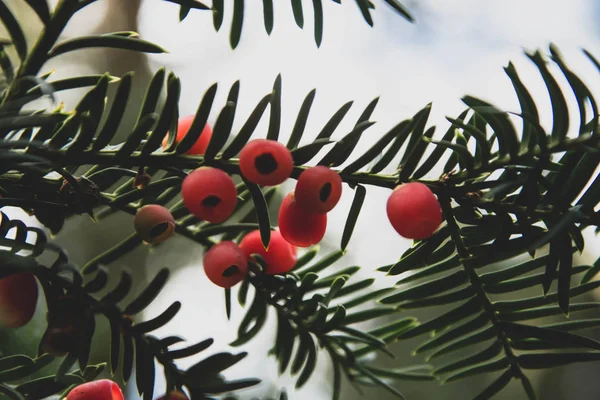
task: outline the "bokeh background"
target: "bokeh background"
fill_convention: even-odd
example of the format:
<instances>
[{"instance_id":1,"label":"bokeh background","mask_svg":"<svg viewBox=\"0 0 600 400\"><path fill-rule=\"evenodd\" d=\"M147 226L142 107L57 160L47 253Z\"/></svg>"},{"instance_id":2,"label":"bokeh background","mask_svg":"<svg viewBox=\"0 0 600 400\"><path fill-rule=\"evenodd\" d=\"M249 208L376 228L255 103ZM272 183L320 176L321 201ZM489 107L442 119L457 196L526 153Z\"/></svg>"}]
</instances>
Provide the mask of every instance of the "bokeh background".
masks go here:
<instances>
[{"instance_id":1,"label":"bokeh background","mask_svg":"<svg viewBox=\"0 0 600 400\"><path fill-rule=\"evenodd\" d=\"M329 118L344 102L355 100L349 116L339 127L336 138L348 132L366 105L375 97L381 97L372 119L378 123L365 134L355 153L368 148L380 135L430 102L434 103L430 123L438 125L438 132L446 130L445 116L455 116L464 108L459 98L468 93L510 110L518 111L518 102L503 69L511 59L537 100L544 126L551 126L550 104L542 79L522 52L557 44L573 70L580 74L595 93L600 93L600 74L581 52L581 47L600 55L599 0L487 0L403 0L417 19L415 24L408 23L382 1L376 1L375 28L367 26L353 0L342 5L324 1L325 25L323 44L318 50L312 36L312 13L307 11L304 31L295 26L290 5L285 1L275 2L275 27L270 37L264 31L260 1L248 2L241 42L235 52L229 48L228 35L231 7L227 7L224 25L219 33L213 30L210 11L192 11L184 22L178 22L178 5L158 0L99 0L75 17L65 33L65 38L92 33L131 30L169 50L168 54L146 56L118 50L93 49L55 58L44 70L56 69L54 78L108 72L118 76L135 70L135 90L121 134L125 135L133 124L146 83L154 70L164 66L182 78L180 115L194 113L205 90L216 81L220 84L215 106L223 105L231 84L240 79L241 89L235 128L239 128L259 100L270 91L278 73L283 77L282 140L288 136L303 98L313 87L318 90L303 142L311 140ZM232 322L225 319L222 291L209 283L201 268L202 250L182 238L175 238L166 245L151 249L143 247L111 265L111 269L129 268L141 282L166 265L174 269L171 283L147 313L149 319L174 300L181 300L184 307L176 319L156 333L160 336L177 333L192 342L214 336L213 352L223 350L236 337L237 325L244 312L234 305ZM412 243L397 236L386 219L384 208L389 191L370 187L347 254L337 266L362 265L361 275L372 275L377 267L394 262ZM319 358L319 369L304 390L293 391L294 378L278 376L274 359L266 355L273 343L272 324L262 334L243 348L251 355L228 372L229 377L259 377L264 383L240 395L243 399L274 397L279 389L286 386L291 399L329 399L332 379L326 355ZM117 215L98 225L85 218L74 218L56 238L80 265L132 232L130 218ZM598 398L600 363L588 363L531 375L541 400L589 400ZM494 376L481 376L442 387L436 383L398 382L397 387L410 399L470 399L487 385ZM0 348L5 354L18 349L32 354L43 329L43 303L40 310L34 322L16 331L0 331ZM339 206L330 215L328 232L321 246L323 254L337 248L352 197L348 189ZM410 355L417 341L408 341L392 346L397 358L380 360L384 366L405 366L423 361ZM33 41L41 28L35 16L18 0L5 0L26 27L28 38ZM600 254L594 233L586 231L587 250L575 264L592 263ZM95 339L95 359L105 359L108 337L102 334L102 321ZM520 384L513 383L496 398L502 400L526 398ZM76 90L59 94L68 109L76 104L83 92ZM389 393L375 389L365 391L363 398L392 399ZM345 388L343 399L362 398L350 386ZM125 389L129 399L137 399L134 385ZM282 186L282 194L292 189L291 183ZM265 120L257 131L266 134ZM305 0L306 10L311 10L311 1ZM427 313L418 313L419 318L428 319ZM376 284L390 284L382 278ZM163 388L159 380L157 394ZM600 335L587 331L592 338ZM575 98L568 98L572 108ZM214 123L215 112L208 121Z\"/></svg>"}]
</instances>

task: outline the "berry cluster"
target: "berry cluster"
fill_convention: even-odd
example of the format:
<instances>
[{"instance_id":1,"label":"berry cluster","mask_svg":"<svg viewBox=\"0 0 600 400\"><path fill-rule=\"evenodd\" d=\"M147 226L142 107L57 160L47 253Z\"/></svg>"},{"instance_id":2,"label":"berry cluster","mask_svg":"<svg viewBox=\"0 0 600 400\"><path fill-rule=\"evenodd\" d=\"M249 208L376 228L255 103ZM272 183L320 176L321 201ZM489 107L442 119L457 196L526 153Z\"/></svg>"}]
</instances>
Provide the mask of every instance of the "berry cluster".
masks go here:
<instances>
[{"instance_id":1,"label":"berry cluster","mask_svg":"<svg viewBox=\"0 0 600 400\"><path fill-rule=\"evenodd\" d=\"M290 193L284 200L280 209L278 222L279 230L271 231L271 239L268 248L263 247L259 230L251 232L244 237L238 246L232 242L222 242L212 247L205 255L204 266L207 275L212 282L227 289L243 280L248 270L248 260L256 253L264 261L266 274L283 274L291 270L295 264L297 255L296 247L306 247L320 242L325 233L327 222L327 213L336 205L340 198L342 181L338 174L326 167L318 166L305 171L300 175L295 193ZM293 169L293 161L291 153L287 148L277 141L258 139L250 142L241 150L239 160L240 172L245 179L256 184L266 186L278 185L288 179ZM212 171L206 170L205 174L210 174L215 183L201 185L196 181L191 181L193 174L198 174L201 169L189 175L184 182L182 194L187 208L196 215L199 202L203 204L208 199L219 198L214 202L222 211L220 222L229 217L235 206L235 189L228 176L219 170ZM210 180L206 177L202 182Z\"/></svg>"},{"instance_id":2,"label":"berry cluster","mask_svg":"<svg viewBox=\"0 0 600 400\"><path fill-rule=\"evenodd\" d=\"M321 242L327 227L327 215L339 202L342 192L342 180L339 174L326 166L316 166L304 170L299 176L295 189L284 198L278 216L278 230L273 230L268 248L263 247L259 230L248 233L239 244L229 241L224 241L213 246L205 255L203 264L207 277L218 286L229 288L243 280L248 271L248 261L255 255L259 255L265 264L265 274L285 274L294 267L297 257L297 247L307 247ZM398 186L389 197L386 208L388 219L393 227L401 236L411 239L425 239L431 236L442 223L442 212L437 198L426 184L414 182ZM222 223L232 215L237 203L237 191L233 179L221 169L210 167L200 167L189 174L183 181L181 191L183 203L190 212L198 218L211 223ZM248 181L259 185L268 186L281 184L289 178L294 168L291 152L279 142L265 139L256 139L248 143L240 152L239 163L241 175ZM33 274L16 274L0 280L0 325L13 328L25 325L34 315L38 297L38 286ZM155 244L163 242L173 235L175 228L175 221L169 210L162 206L152 204L140 207L133 220L135 230L146 243ZM47 353L66 354L78 333L73 331L77 325L74 321L55 320L51 317L45 343ZM213 132L207 123L196 142L186 153L190 155L204 155ZM179 119L176 142L182 141L192 124L194 115ZM65 298L61 303L70 309L73 302ZM70 312L64 315L78 315L78 312ZM169 146L165 137L163 148Z\"/></svg>"},{"instance_id":3,"label":"berry cluster","mask_svg":"<svg viewBox=\"0 0 600 400\"><path fill-rule=\"evenodd\" d=\"M297 260L297 247L308 247L321 241L327 229L327 215L339 202L342 192L342 179L338 173L326 166L314 166L306 169L299 175L295 189L284 198L278 214L278 230L272 230L269 246L264 248L259 230L248 232L239 243L223 241L211 247L204 256L203 264L206 275L211 282L223 288L230 288L245 279L254 256L260 256L265 274L284 274L293 269ZM231 176L217 168L203 166L189 173L182 183L181 194L184 205L197 218L215 224L225 222L233 213L237 204L237 189ZM442 223L442 212L436 196L425 184L413 182L397 186L388 199L386 210L391 225L401 236L412 239L425 239L431 236ZM241 151L239 157L240 173L245 180L258 185L269 186L281 184L291 176L294 167L291 152L278 141L259 139L249 142ZM62 296L53 303L47 314L48 325L42 341L42 349L47 353L59 357L75 350L81 337L81 323L87 316L87 311L78 300L70 296ZM38 299L38 286L35 276L29 273L20 273L0 279L0 326L16 328L27 324L34 315ZM163 242L173 235L176 227L174 218L168 209L160 205L152 204L140 207L133 220L134 228L141 239L150 245ZM118 385L110 380L99 380L77 386L67 395L67 400L123 400L123 395ZM207 124L196 142L185 154L204 155L213 132ZM188 131L194 118L190 116L180 119L176 141L181 141ZM165 395L159 400L188 400L184 393L176 391ZM169 146L165 138L163 148Z\"/></svg>"},{"instance_id":4,"label":"berry cluster","mask_svg":"<svg viewBox=\"0 0 600 400\"><path fill-rule=\"evenodd\" d=\"M204 256L204 267L207 277L218 286L229 288L244 279L248 270L248 261L254 253L260 255L266 264L266 274L283 274L292 269L296 261L296 247L308 247L321 241L327 229L327 215L339 202L342 192L342 179L338 173L326 166L316 166L304 170L299 176L295 189L284 198L278 214L278 229L272 232L269 248L264 247L258 230L247 234L239 244L227 240L214 246ZM212 223L222 223L231 216L237 205L237 191L233 179L225 172L217 168L203 166L193 171L183 181L181 191L183 203L190 212L200 219ZM412 239L423 239L432 235L442 222L441 210L436 197L427 186L421 183L409 183L396 187L387 202L387 212L388 218L395 230L404 237ZM255 139L246 144L239 154L240 173L247 181L264 186L274 186L282 183L290 177L294 167L291 152L279 142L265 139ZM159 243L172 236L175 226L173 218L167 209L158 205L148 205L139 209L134 219L135 229L144 241L151 244ZM203 155L207 148L213 132L207 123L194 145L185 153L191 155ZM179 119L176 142L181 141L189 131L194 115ZM168 142L166 137L162 148L167 148Z\"/></svg>"},{"instance_id":5,"label":"berry cluster","mask_svg":"<svg viewBox=\"0 0 600 400\"><path fill-rule=\"evenodd\" d=\"M294 219L303 219L305 214L301 208L296 211L284 211L282 219L287 238L284 239L283 232L272 231L269 249L263 247L259 230L251 232L245 236L239 245L233 242L225 241L213 246L205 255L203 264L207 277L215 284L225 288L231 287L244 279L248 270L248 260L255 254L260 255L266 264L266 274L281 274L287 272L295 265L297 251L295 246L289 243L305 246L316 243L323 237L325 225L315 234L293 223ZM237 191L233 179L220 169L205 166L192 171L183 181L181 191L183 203L192 214L202 220L212 223L222 223L231 216L237 204ZM263 186L274 186L282 183L290 177L293 169L293 159L290 151L277 141L258 139L250 142L241 150L239 157L240 174L248 181ZM173 234L175 226L173 217L167 209L159 205L147 205L140 208L134 218L134 226L139 236L148 244L155 244L165 241ZM190 155L202 155L206 150L213 132L207 123L196 142L186 153ZM181 141L191 127L194 116L180 118L175 142ZM309 242L304 239L294 241L293 237L298 236L298 232L301 238L309 234ZM163 141L163 148L167 149L168 141L166 137ZM312 189L310 185L302 191L311 196L308 192ZM332 197L339 196L334 189ZM306 198L304 202L311 202L310 198ZM297 231L296 226L300 227L302 231Z\"/></svg>"}]
</instances>

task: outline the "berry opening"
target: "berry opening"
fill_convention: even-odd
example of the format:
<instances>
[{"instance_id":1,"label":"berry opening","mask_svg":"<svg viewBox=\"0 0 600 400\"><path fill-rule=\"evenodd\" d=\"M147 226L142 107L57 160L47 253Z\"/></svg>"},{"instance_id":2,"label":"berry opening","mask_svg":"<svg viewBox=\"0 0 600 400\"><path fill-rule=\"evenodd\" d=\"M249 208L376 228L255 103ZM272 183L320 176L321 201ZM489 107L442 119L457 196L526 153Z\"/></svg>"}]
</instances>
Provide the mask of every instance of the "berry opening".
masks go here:
<instances>
[{"instance_id":1,"label":"berry opening","mask_svg":"<svg viewBox=\"0 0 600 400\"><path fill-rule=\"evenodd\" d=\"M149 237L151 238L155 238L166 232L169 228L170 224L167 222L162 222L164 223L160 223L152 228L149 233Z\"/></svg>"},{"instance_id":2,"label":"berry opening","mask_svg":"<svg viewBox=\"0 0 600 400\"><path fill-rule=\"evenodd\" d=\"M327 182L321 188L319 192L319 198L322 202L326 202L331 194L332 188L332 187L331 183Z\"/></svg>"},{"instance_id":3,"label":"berry opening","mask_svg":"<svg viewBox=\"0 0 600 400\"><path fill-rule=\"evenodd\" d=\"M237 190L234 182L230 176L222 170L211 167L201 167L191 172L183 181L181 188L181 193L183 202L187 209L198 218L213 223L222 223L230 217L236 207L237 201Z\"/></svg>"},{"instance_id":4,"label":"berry opening","mask_svg":"<svg viewBox=\"0 0 600 400\"><path fill-rule=\"evenodd\" d=\"M209 195L209 196L202 200L201 204L206 207L215 207L221 203L221 199L217 196L213 195Z\"/></svg>"},{"instance_id":5,"label":"berry opening","mask_svg":"<svg viewBox=\"0 0 600 400\"><path fill-rule=\"evenodd\" d=\"M223 271L222 276L226 277L228 278L240 273L240 270L238 266L236 265L231 265L231 266L227 268Z\"/></svg>"},{"instance_id":6,"label":"berry opening","mask_svg":"<svg viewBox=\"0 0 600 400\"><path fill-rule=\"evenodd\" d=\"M274 156L270 153L265 153L255 158L255 166L257 170L260 174L267 175L273 172L278 168L278 164Z\"/></svg>"},{"instance_id":7,"label":"berry opening","mask_svg":"<svg viewBox=\"0 0 600 400\"><path fill-rule=\"evenodd\" d=\"M155 204L150 204L142 207L137 211L133 221L136 232L142 238L144 242L151 244L155 244L163 242L174 234L175 222L173 216L165 207Z\"/></svg>"},{"instance_id":8,"label":"berry opening","mask_svg":"<svg viewBox=\"0 0 600 400\"><path fill-rule=\"evenodd\" d=\"M342 192L342 181L340 176L337 172L326 166L321 165L305 169L299 176L294 191L295 200L304 211L315 214L325 214L332 210L340 200Z\"/></svg>"},{"instance_id":9,"label":"berry opening","mask_svg":"<svg viewBox=\"0 0 600 400\"><path fill-rule=\"evenodd\" d=\"M293 171L294 162L290 150L282 144L274 140L262 139L256 139L247 143L240 152L239 157L239 166L241 175L247 180L258 185L271 186L279 185L289 178Z\"/></svg>"},{"instance_id":10,"label":"berry opening","mask_svg":"<svg viewBox=\"0 0 600 400\"><path fill-rule=\"evenodd\" d=\"M230 288L243 280L248 270L248 266L247 259L244 252L236 243L229 241L223 241L211 247L204 256L203 263L204 270L208 279L215 284L224 288Z\"/></svg>"}]
</instances>

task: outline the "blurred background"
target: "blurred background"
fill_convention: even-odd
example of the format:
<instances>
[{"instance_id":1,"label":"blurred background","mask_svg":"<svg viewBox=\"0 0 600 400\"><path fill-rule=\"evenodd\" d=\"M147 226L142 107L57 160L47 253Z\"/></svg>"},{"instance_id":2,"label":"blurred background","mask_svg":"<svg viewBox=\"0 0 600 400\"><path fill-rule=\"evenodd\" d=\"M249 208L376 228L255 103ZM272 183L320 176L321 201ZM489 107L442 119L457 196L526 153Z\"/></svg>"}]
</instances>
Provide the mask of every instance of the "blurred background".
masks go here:
<instances>
[{"instance_id":1,"label":"blurred background","mask_svg":"<svg viewBox=\"0 0 600 400\"><path fill-rule=\"evenodd\" d=\"M342 5L324 1L325 26L322 47L317 49L312 34L312 2L307 0L304 31L295 26L289 1L275 4L275 28L269 37L262 26L262 6L247 7L241 43L235 51L230 49L228 31L232 7L227 7L222 31L214 32L210 11L194 11L180 24L178 5L158 0L99 0L74 17L64 37L127 30L139 31L141 37L168 49L168 54L146 56L118 50L95 49L76 52L53 59L42 72L55 68L54 78L107 72L117 76L133 70L137 100L130 101L127 121L120 127L124 136L133 125L147 81L154 71L163 66L180 76L182 84L180 115L194 113L205 90L216 81L219 85L215 109L223 105L230 87L238 79L241 86L235 129L240 127L260 99L269 92L279 72L283 78L282 140L286 140L305 95L314 87L318 90L303 143L310 142L333 113L347 101L355 100L349 116L337 129L337 139L349 131L366 105L377 96L381 98L371 120L378 121L361 140L355 154L369 147L381 134L433 101L431 124L439 125L438 132L447 130L446 116L455 116L464 108L459 98L468 93L509 110L519 110L512 86L502 68L512 59L538 104L544 127L551 126L552 117L547 92L536 69L523 54L523 50L547 49L550 42L559 46L571 68L583 77L594 93L600 93L600 74L581 52L582 47L600 56L600 3L596 0L506 0L502 1L450 0L403 0L417 21L411 25L382 1L374 2L378 8L373 14L375 28L368 27L353 0ZM181 300L184 307L176 319L155 334L162 336L177 334L192 342L214 336L213 353L224 349L236 338L237 326L244 312L235 303L232 321L225 318L222 290L209 283L201 269L202 250L182 238L174 238L165 246L139 249L109 266L113 269L128 268L142 281L166 265L174 268L171 283L144 316L151 319L174 300ZM372 275L377 267L394 262L412 243L396 235L383 211L389 191L370 187L347 255L336 264L339 268L360 264L362 276ZM279 389L286 386L291 399L330 399L332 377L326 356L319 357L319 368L308 385L298 393L293 391L294 378L278 376L274 359L266 356L273 343L272 326L267 326L263 333L243 348L251 354L228 372L228 377L257 377L263 379L262 385L242 393L241 399L274 397ZM103 224L94 224L87 218L74 218L55 239L68 248L74 261L82 264L132 232L130 218L116 215ZM596 379L600 364L588 363L531 375L541 400L597 399L600 387ZM399 382L396 386L410 399L470 399L494 378L486 375L443 386L433 383ZM32 353L43 330L43 311L34 322L16 331L0 331L1 351L22 347L22 352ZM328 233L321 245L323 255L337 248L353 196L346 186L346 195L329 217ZM418 341L405 341L392 346L397 359L380 360L385 366L406 366L424 361L410 355ZM35 16L18 0L5 0L27 27L28 38L33 41L41 29ZM600 254L594 232L586 232L587 250L575 264L592 263ZM344 391L343 399L375 398L392 399L386 391L366 390L363 397L349 386ZM99 332L95 338L96 360L105 359L107 336L101 334L106 327L99 320ZM498 400L526 398L519 383L512 383L498 396ZM74 107L84 91L75 90L59 94L67 109ZM137 399L134 385L127 388L128 399ZM291 190L292 183L282 186L282 195ZM266 134L266 118L257 131ZM160 393L164 382L158 381L156 393ZM587 331L587 336L600 337L600 333ZM418 318L429 319L427 313L418 313ZM377 285L391 284L380 278ZM567 99L575 110L574 98ZM214 124L215 112L208 121ZM194 363L193 357L184 366Z\"/></svg>"}]
</instances>

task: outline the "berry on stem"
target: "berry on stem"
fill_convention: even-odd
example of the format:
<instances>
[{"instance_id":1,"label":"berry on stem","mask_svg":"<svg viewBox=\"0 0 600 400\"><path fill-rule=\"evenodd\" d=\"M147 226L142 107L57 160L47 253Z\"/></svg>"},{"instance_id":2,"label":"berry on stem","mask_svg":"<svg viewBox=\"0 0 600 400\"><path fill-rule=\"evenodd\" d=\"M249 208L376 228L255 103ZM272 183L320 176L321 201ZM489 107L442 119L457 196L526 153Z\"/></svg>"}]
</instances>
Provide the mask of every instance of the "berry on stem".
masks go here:
<instances>
[{"instance_id":1,"label":"berry on stem","mask_svg":"<svg viewBox=\"0 0 600 400\"><path fill-rule=\"evenodd\" d=\"M342 191L342 180L338 173L325 166L317 166L308 169L302 172L298 179L294 194L295 200L302 208L308 212L321 214L329 212L336 206L340 199Z\"/></svg>"},{"instance_id":2,"label":"berry on stem","mask_svg":"<svg viewBox=\"0 0 600 400\"><path fill-rule=\"evenodd\" d=\"M255 139L246 144L240 153L239 160L239 166L242 174L247 180L259 185L272 186L282 183L291 175L293 168L293 159L290 151L282 144L274 140L260 139Z\"/></svg>"},{"instance_id":3,"label":"berry on stem","mask_svg":"<svg viewBox=\"0 0 600 400\"><path fill-rule=\"evenodd\" d=\"M206 124L197 140L194 144L185 154L192 155L203 155L205 152L212 136L212 130L209 124ZM183 139L188 132L196 115L187 115L189 116L181 117L178 122L176 141L177 144ZM168 147L168 136L165 136L162 143L163 150Z\"/></svg>"},{"instance_id":4,"label":"berry on stem","mask_svg":"<svg viewBox=\"0 0 600 400\"><path fill-rule=\"evenodd\" d=\"M284 198L279 211L278 223L281 234L286 241L298 247L307 247L319 243L325 235L327 224L327 214L317 214L309 212L297 203L293 191Z\"/></svg>"},{"instance_id":5,"label":"berry on stem","mask_svg":"<svg viewBox=\"0 0 600 400\"><path fill-rule=\"evenodd\" d=\"M207 276L214 284L224 288L230 288L243 280L248 271L247 257L236 243L229 241L224 241L213 246L208 250L204 257L203 262L204 269Z\"/></svg>"},{"instance_id":6,"label":"berry on stem","mask_svg":"<svg viewBox=\"0 0 600 400\"><path fill-rule=\"evenodd\" d=\"M268 250L264 248L259 230L255 230L247 234L242 240L239 245L247 259L253 254L257 254L261 256L266 263L266 274L283 274L291 270L296 263L297 255L296 247L290 244L284 239L279 231L271 230L271 237Z\"/></svg>"},{"instance_id":7,"label":"berry on stem","mask_svg":"<svg viewBox=\"0 0 600 400\"><path fill-rule=\"evenodd\" d=\"M150 244L155 244L163 242L173 235L175 227L175 221L169 210L162 206L154 204L141 207L137 212L133 220L135 229L138 235L146 242Z\"/></svg>"},{"instance_id":8,"label":"berry on stem","mask_svg":"<svg viewBox=\"0 0 600 400\"><path fill-rule=\"evenodd\" d=\"M425 239L431 236L438 228L442 222L442 214L440 205L436 197L430 189L424 184L416 182L399 185L392 193L387 202L387 212L388 218L393 227L401 236L411 239Z\"/></svg>"},{"instance_id":9,"label":"berry on stem","mask_svg":"<svg viewBox=\"0 0 600 400\"><path fill-rule=\"evenodd\" d=\"M23 326L31 320L35 312L38 298L38 287L37 282L33 274L27 273L19 273L0 279L0 326L11 328L15 328Z\"/></svg>"},{"instance_id":10,"label":"berry on stem","mask_svg":"<svg viewBox=\"0 0 600 400\"><path fill-rule=\"evenodd\" d=\"M81 384L72 389L67 396L66 400L125 400L122 391L116 383L107 379L102 379Z\"/></svg>"},{"instance_id":11,"label":"berry on stem","mask_svg":"<svg viewBox=\"0 0 600 400\"><path fill-rule=\"evenodd\" d=\"M188 210L197 217L206 221L213 223L219 223L223 222L229 218L233 212L237 203L237 193L235 185L231 177L221 170L216 168L208 167L201 167L192 172L183 180L182 187L182 198L185 205Z\"/></svg>"}]
</instances>

